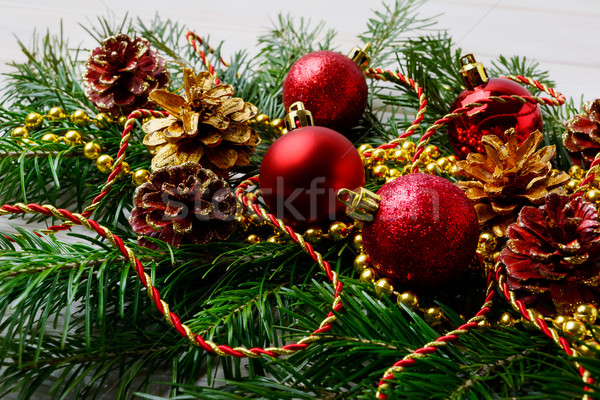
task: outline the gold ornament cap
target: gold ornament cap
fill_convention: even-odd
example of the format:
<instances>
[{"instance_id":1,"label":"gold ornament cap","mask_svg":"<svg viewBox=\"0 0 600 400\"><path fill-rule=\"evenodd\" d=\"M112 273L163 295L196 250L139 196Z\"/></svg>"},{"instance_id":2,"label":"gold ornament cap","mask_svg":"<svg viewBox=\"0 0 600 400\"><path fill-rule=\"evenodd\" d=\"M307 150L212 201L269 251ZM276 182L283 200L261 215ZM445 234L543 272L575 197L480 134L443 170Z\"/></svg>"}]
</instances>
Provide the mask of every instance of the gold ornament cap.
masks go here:
<instances>
[{"instance_id":1,"label":"gold ornament cap","mask_svg":"<svg viewBox=\"0 0 600 400\"><path fill-rule=\"evenodd\" d=\"M366 43L363 48L356 46L349 52L348 57L352 59L361 69L365 69L369 65L371 58L367 53L371 46L371 43Z\"/></svg>"},{"instance_id":2,"label":"gold ornament cap","mask_svg":"<svg viewBox=\"0 0 600 400\"><path fill-rule=\"evenodd\" d=\"M346 214L356 220L364 222L372 222L379 207L379 202L381 201L381 197L374 193L362 187L353 191L348 189L342 189L338 191L337 196L338 200L346 206Z\"/></svg>"},{"instance_id":3,"label":"gold ornament cap","mask_svg":"<svg viewBox=\"0 0 600 400\"><path fill-rule=\"evenodd\" d=\"M290 105L288 112L284 119L285 126L288 131L290 131L299 127L314 126L314 120L311 112L305 109L304 105L300 100Z\"/></svg>"},{"instance_id":4,"label":"gold ornament cap","mask_svg":"<svg viewBox=\"0 0 600 400\"><path fill-rule=\"evenodd\" d=\"M485 84L489 79L486 71L484 66L480 63L475 60L473 54L466 54L460 58L461 67L460 72L464 83L469 90L472 90L476 87Z\"/></svg>"}]
</instances>

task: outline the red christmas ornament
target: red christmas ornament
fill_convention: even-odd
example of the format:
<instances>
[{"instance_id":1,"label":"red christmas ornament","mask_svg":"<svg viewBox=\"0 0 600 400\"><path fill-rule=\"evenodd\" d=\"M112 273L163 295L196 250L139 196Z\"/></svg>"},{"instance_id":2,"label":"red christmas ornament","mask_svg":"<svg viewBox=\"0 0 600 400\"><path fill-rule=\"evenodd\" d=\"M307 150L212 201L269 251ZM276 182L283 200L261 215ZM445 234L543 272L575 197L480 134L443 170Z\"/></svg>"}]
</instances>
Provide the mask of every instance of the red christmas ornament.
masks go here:
<instances>
[{"instance_id":1,"label":"red christmas ornament","mask_svg":"<svg viewBox=\"0 0 600 400\"><path fill-rule=\"evenodd\" d=\"M481 137L488 134L493 134L504 139L504 132L511 127L516 129L519 145L534 131L542 129L542 117L538 104L522 103L515 101L510 101L505 103L494 102L471 110L464 115L454 119L447 125L448 138L457 156L463 160L470 152L485 153L481 143ZM473 56L469 54L461 58L462 67L461 72L467 87L457 98L451 106L451 111L469 104L488 99L492 96L508 95L531 96L530 92L521 85L506 78L493 78L489 79L482 64L476 62Z\"/></svg>"},{"instance_id":2,"label":"red christmas ornament","mask_svg":"<svg viewBox=\"0 0 600 400\"><path fill-rule=\"evenodd\" d=\"M337 192L343 188L357 188L365 185L365 174L360 156L351 142L339 133L328 128L315 126L306 126L294 130L277 139L266 152L260 170L260 186L263 198L270 211L291 226L317 224L335 220L344 215L345 206L336 199Z\"/></svg>"},{"instance_id":3,"label":"red christmas ornament","mask_svg":"<svg viewBox=\"0 0 600 400\"><path fill-rule=\"evenodd\" d=\"M341 132L346 131L357 124L367 105L368 88L364 74L358 65L350 58L342 54L331 51L317 51L304 56L297 60L290 69L283 83L283 100L286 110L294 103L298 101L303 102L307 110L311 111L315 121L315 125L328 127Z\"/></svg>"},{"instance_id":4,"label":"red christmas ornament","mask_svg":"<svg viewBox=\"0 0 600 400\"><path fill-rule=\"evenodd\" d=\"M440 286L456 278L471 261L478 243L479 229L477 215L471 202L459 188L444 178L427 174L419 173L402 176L382 186L377 194L381 197L378 210L373 221L365 223L362 233L364 248L377 272L381 275L392 279L404 287L418 289Z\"/></svg>"}]
</instances>

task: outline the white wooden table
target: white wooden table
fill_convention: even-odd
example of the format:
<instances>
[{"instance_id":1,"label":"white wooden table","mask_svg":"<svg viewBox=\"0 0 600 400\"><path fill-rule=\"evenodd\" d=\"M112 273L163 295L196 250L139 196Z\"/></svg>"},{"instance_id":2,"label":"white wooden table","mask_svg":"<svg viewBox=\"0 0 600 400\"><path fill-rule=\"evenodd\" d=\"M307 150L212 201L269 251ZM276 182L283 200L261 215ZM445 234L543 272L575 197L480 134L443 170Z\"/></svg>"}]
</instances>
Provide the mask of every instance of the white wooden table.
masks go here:
<instances>
[{"instance_id":1,"label":"white wooden table","mask_svg":"<svg viewBox=\"0 0 600 400\"><path fill-rule=\"evenodd\" d=\"M5 63L13 60L24 61L13 34L26 44L30 43L34 31L58 33L62 19L65 36L69 37L72 45L94 46L93 39L77 24L95 20L99 16L107 16L119 22L128 11L130 16L138 16L148 21L158 12L165 18L177 20L203 37L210 36L211 43L225 42L223 49L225 57L240 49L247 49L251 53L255 52L256 38L271 27L279 12L305 17L314 21L325 20L326 26L339 32L334 42L343 53L358 44L357 35L365 30L367 18L372 15L371 9L383 9L378 1L340 0L312 0L294 1L270 0L244 1L240 0L214 1L191 0L166 2L155 0L136 1L100 0L95 2L76 0L0 0L0 73L11 70ZM519 55L537 60L556 82L556 89L569 97L592 99L600 97L600 52L597 45L600 40L600 2L596 0L431 0L422 6L422 15L429 16L440 14L438 27L449 30L455 41L465 52L472 52L483 63L501 54L508 56ZM7 229L6 221L0 221L0 230Z\"/></svg>"}]
</instances>

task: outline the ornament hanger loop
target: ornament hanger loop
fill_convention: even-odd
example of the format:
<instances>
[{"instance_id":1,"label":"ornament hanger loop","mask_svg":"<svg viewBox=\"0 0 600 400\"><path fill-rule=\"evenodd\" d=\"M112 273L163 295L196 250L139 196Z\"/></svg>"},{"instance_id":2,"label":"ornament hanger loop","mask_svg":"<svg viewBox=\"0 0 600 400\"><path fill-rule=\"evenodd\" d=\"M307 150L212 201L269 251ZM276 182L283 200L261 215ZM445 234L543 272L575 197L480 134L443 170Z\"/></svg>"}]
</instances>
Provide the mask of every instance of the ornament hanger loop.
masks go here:
<instances>
[{"instance_id":1,"label":"ornament hanger loop","mask_svg":"<svg viewBox=\"0 0 600 400\"><path fill-rule=\"evenodd\" d=\"M304 105L301 100L290 105L288 113L284 119L285 126L288 131L290 131L299 127L314 126L314 120L311 112L305 109Z\"/></svg>"},{"instance_id":2,"label":"ornament hanger loop","mask_svg":"<svg viewBox=\"0 0 600 400\"><path fill-rule=\"evenodd\" d=\"M346 214L350 217L356 220L366 222L372 221L379 208L379 202L381 201L381 197L374 193L362 187L354 190L342 189L338 191L337 196L338 200L346 206Z\"/></svg>"},{"instance_id":3,"label":"ornament hanger loop","mask_svg":"<svg viewBox=\"0 0 600 400\"><path fill-rule=\"evenodd\" d=\"M348 55L348 57L352 59L361 69L365 69L370 64L371 58L367 53L371 46L371 43L366 43L362 49L357 46L351 49Z\"/></svg>"}]
</instances>

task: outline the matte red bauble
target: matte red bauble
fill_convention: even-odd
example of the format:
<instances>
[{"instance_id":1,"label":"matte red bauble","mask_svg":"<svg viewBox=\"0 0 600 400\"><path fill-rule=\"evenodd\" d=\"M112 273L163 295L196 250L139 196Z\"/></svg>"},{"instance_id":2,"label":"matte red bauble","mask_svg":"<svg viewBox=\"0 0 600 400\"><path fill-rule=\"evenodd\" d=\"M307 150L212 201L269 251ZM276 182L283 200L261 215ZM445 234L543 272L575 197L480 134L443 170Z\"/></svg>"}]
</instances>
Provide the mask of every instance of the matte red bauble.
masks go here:
<instances>
[{"instance_id":1,"label":"matte red bauble","mask_svg":"<svg viewBox=\"0 0 600 400\"><path fill-rule=\"evenodd\" d=\"M263 198L271 213L284 220L285 223L293 226L326 223L343 217L345 208L336 198L337 192L343 188L357 188L365 185L365 174L361 159L353 144L341 134L328 128L315 126L306 126L294 130L277 139L266 152L260 170L260 186Z\"/></svg>"},{"instance_id":2,"label":"matte red bauble","mask_svg":"<svg viewBox=\"0 0 600 400\"><path fill-rule=\"evenodd\" d=\"M470 152L485 153L480 141L483 135L492 134L504 139L504 132L511 127L516 129L519 145L534 131L542 129L542 116L538 105L527 103L523 104L517 101L509 101L505 103L495 102L472 109L462 116L452 120L447 125L448 138L457 156L463 160ZM472 57L466 60L461 71L464 77L465 73L476 71L483 75L478 79L472 80L472 76L465 79L467 87L456 99L451 106L451 111L469 104L488 99L492 96L508 95L531 96L530 92L519 84L506 78L494 78L488 79L482 66L478 71L474 68L465 70L469 65L480 65Z\"/></svg>"},{"instance_id":3,"label":"matte red bauble","mask_svg":"<svg viewBox=\"0 0 600 400\"><path fill-rule=\"evenodd\" d=\"M283 83L283 102L286 110L294 103L298 101L303 102L306 109L312 112L315 121L315 125L328 127L343 132L356 125L367 105L368 89L364 74L357 64L347 56L336 52L323 50L311 53L300 58L291 67Z\"/></svg>"},{"instance_id":4,"label":"matte red bauble","mask_svg":"<svg viewBox=\"0 0 600 400\"><path fill-rule=\"evenodd\" d=\"M381 198L378 211L373 221L365 223L362 234L364 248L378 274L392 279L403 287L414 289L438 287L455 279L472 260L478 242L479 230L477 215L471 202L459 188L446 179L432 175L417 173L402 176L384 185L377 193Z\"/></svg>"}]
</instances>

